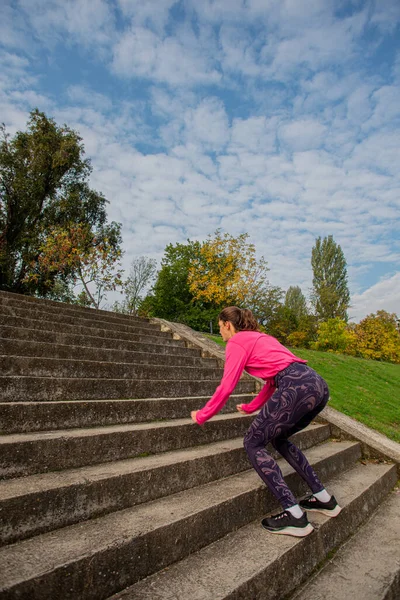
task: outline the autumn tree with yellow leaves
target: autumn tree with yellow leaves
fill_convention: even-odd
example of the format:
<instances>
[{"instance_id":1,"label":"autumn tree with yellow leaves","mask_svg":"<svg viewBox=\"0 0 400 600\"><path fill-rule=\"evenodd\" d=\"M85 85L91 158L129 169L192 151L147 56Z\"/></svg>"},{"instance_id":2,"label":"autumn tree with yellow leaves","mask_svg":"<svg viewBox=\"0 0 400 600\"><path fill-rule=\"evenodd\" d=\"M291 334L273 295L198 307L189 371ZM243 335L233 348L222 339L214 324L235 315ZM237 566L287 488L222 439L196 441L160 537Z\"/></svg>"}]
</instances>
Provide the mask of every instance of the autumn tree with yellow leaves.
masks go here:
<instances>
[{"instance_id":1,"label":"autumn tree with yellow leaves","mask_svg":"<svg viewBox=\"0 0 400 600\"><path fill-rule=\"evenodd\" d=\"M195 300L208 302L218 306L237 304L245 306L251 306L254 300L267 283L267 273L269 269L263 257L257 259L254 245L248 242L249 235L245 233L235 237L218 229L213 236L209 235L207 240L202 244L197 257L193 259L189 268L188 277L189 289Z\"/></svg>"}]
</instances>

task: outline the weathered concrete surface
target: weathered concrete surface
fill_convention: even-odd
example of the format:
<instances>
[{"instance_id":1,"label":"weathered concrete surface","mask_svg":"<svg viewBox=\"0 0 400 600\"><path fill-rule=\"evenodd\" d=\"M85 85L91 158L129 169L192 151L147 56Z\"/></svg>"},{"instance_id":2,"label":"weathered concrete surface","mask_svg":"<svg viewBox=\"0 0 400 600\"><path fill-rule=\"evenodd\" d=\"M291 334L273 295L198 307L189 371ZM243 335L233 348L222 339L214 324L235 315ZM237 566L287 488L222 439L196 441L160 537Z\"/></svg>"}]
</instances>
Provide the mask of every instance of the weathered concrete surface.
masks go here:
<instances>
[{"instance_id":1,"label":"weathered concrete surface","mask_svg":"<svg viewBox=\"0 0 400 600\"><path fill-rule=\"evenodd\" d=\"M83 316L73 311L68 314L68 310L57 309L51 312L41 307L36 308L4 305L0 303L0 319L4 322L13 318L21 318L25 320L40 321L45 325L49 323L61 325L68 325L88 327L100 327L108 330L147 334L152 335L160 331L160 327L143 319L134 319L132 322L128 317L124 320L113 318L113 313L109 313L109 319L105 316L91 315Z\"/></svg>"},{"instance_id":2,"label":"weathered concrete surface","mask_svg":"<svg viewBox=\"0 0 400 600\"><path fill-rule=\"evenodd\" d=\"M157 453L220 441L244 435L252 420L251 416L236 414L219 415L202 427L195 425L190 418L160 422L120 425L99 428L64 430L0 436L0 478L24 476L32 474L130 458L147 453Z\"/></svg>"},{"instance_id":3,"label":"weathered concrete surface","mask_svg":"<svg viewBox=\"0 0 400 600\"><path fill-rule=\"evenodd\" d=\"M0 482L0 544L8 543L134 505L146 502L247 470L250 466L241 437L235 439L182 450L134 459L33 476ZM331 448L331 459L330 472L337 470L337 463L350 466L359 456L359 445L355 442L344 442L340 446L328 443L324 449L327 453ZM314 425L295 435L293 439L297 446L304 450L324 441L329 437L329 425ZM277 459L278 453L271 451Z\"/></svg>"},{"instance_id":4,"label":"weathered concrete surface","mask_svg":"<svg viewBox=\"0 0 400 600\"><path fill-rule=\"evenodd\" d=\"M0 345L6 340L34 341L40 343L60 344L65 345L104 349L111 349L125 351L151 352L159 354L164 353L171 355L185 355L200 356L200 350L196 348L187 348L184 341L170 338L158 338L153 336L151 341L138 341L132 340L132 336L128 339L123 339L104 337L94 335L82 335L76 332L71 334L60 331L33 330L16 327L0 325Z\"/></svg>"},{"instance_id":5,"label":"weathered concrete surface","mask_svg":"<svg viewBox=\"0 0 400 600\"><path fill-rule=\"evenodd\" d=\"M113 324L101 321L87 325L59 323L51 320L42 320L11 316L0 314L0 326L17 327L32 330L57 332L77 334L87 336L108 337L112 339L119 339L137 341L137 342L146 341L159 340L158 343L162 343L161 340L169 340L172 336L167 332L159 332L156 328L149 330L140 330L140 328L135 331L136 328L122 327L121 330L114 328Z\"/></svg>"},{"instance_id":6,"label":"weathered concrete surface","mask_svg":"<svg viewBox=\"0 0 400 600\"><path fill-rule=\"evenodd\" d=\"M175 419L188 417L191 411L199 409L209 400L209 396L190 397L156 398L114 400L95 400L81 401L77 400L46 402L16 402L0 403L0 433L5 434L76 428L81 427L85 428L91 427ZM235 412L237 404L250 402L254 396L248 394L240 395L236 394L231 396L225 406L221 409L220 414Z\"/></svg>"},{"instance_id":7,"label":"weathered concrete surface","mask_svg":"<svg viewBox=\"0 0 400 600\"><path fill-rule=\"evenodd\" d=\"M23 356L0 356L0 370L2 376L19 377L36 377L87 378L133 379L170 380L215 380L222 377L222 369L214 367L190 366L174 366L150 364L123 363L92 361L85 361L78 357L74 359L64 359Z\"/></svg>"},{"instance_id":8,"label":"weathered concrete surface","mask_svg":"<svg viewBox=\"0 0 400 600\"><path fill-rule=\"evenodd\" d=\"M389 597L400 599L400 490L393 490L369 520L335 555L299 592L294 594L291 600L355 600L383 600Z\"/></svg>"},{"instance_id":9,"label":"weathered concrete surface","mask_svg":"<svg viewBox=\"0 0 400 600\"><path fill-rule=\"evenodd\" d=\"M393 465L359 465L329 482L328 487L334 491L343 509L339 516L333 519L316 514L310 515L315 531L305 538L270 535L256 522L244 527L196 553L184 560L113 596L113 600L216 600L282 600L301 583L326 556L328 552L347 539L377 506L394 484L396 475ZM314 596L308 596L308 600L314 600ZM382 480L378 474L384 475Z\"/></svg>"},{"instance_id":10,"label":"weathered concrete surface","mask_svg":"<svg viewBox=\"0 0 400 600\"><path fill-rule=\"evenodd\" d=\"M1 378L0 412L7 415L8 426L16 422L17 411L46 416L48 427L54 419L68 418L62 430L0 436L0 454L5 476L22 475L26 477L0 483L0 511L4 542L43 533L0 549L0 597L40 600L58 598L102 598L178 560L196 560L202 552L217 552L216 563L227 556L223 551L226 533L237 551L240 561L234 575L246 569L246 542L240 547L241 535L253 527L254 532L267 537L278 561L269 564L261 555L262 569L250 563L251 574L223 597L251 600L280 597L292 591L320 561L366 518L394 484L396 470L384 464L350 466L361 456L358 442L329 442L306 452L325 484L330 476L340 473L340 481L327 484L346 508L337 519L312 518L321 528L300 543L281 536L270 536L256 524L246 525L276 505L255 473L245 470L247 462L240 440L252 417L222 414L200 429L191 422L187 414L211 396L219 382L225 350L204 336L178 324L148 322L55 303L0 294L0 341L5 353L23 357L2 363L15 375ZM178 374L200 372L188 366L183 357L214 357L219 365L218 379L165 381L150 378L153 364L162 371L161 362L171 360L171 367ZM193 577L184 566L184 579L189 574L190 592L179 597L180 589L162 585L162 598L195 598L198 573ZM306 492L306 485L284 464L283 472L296 495ZM236 393L254 394L260 383L246 375L236 389ZM212 585L232 576L228 560L212 573ZM100 414L100 428L66 430L72 426L82 427L82 414L92 426ZM125 361L128 352L148 353L153 355ZM200 584L204 600L219 600L216 596ZM132 422L159 418L175 420L150 424ZM332 425L336 438L353 437ZM298 437L303 440L316 433L323 429L316 427ZM212 373L202 358L201 375ZM152 586L149 598L157 599L157 587ZM52 473L34 473L50 469L67 469ZM41 360L31 360L37 348ZM364 451L372 455L371 447L363 443ZM125 379L128 372L135 373L136 379ZM165 454L140 457L152 451ZM70 374L74 377L56 377L57 373ZM32 378L33 366L41 376ZM387 589L385 600L394 600ZM102 358L94 358L97 347ZM286 543L288 551L278 554ZM178 417L183 407L185 419ZM374 450L373 455L388 457ZM108 348L116 360L107 356ZM253 551L259 553L258 542Z\"/></svg>"},{"instance_id":11,"label":"weathered concrete surface","mask_svg":"<svg viewBox=\"0 0 400 600\"><path fill-rule=\"evenodd\" d=\"M323 422L327 422L331 424L333 434L340 439L355 439L361 442L365 457L378 457L390 460L397 464L399 477L400 477L400 444L399 444L376 431L328 406L327 406L321 414L318 420Z\"/></svg>"},{"instance_id":12,"label":"weathered concrete surface","mask_svg":"<svg viewBox=\"0 0 400 600\"><path fill-rule=\"evenodd\" d=\"M258 518L277 504L255 473L251 470L158 500L68 527L0 549L0 591L2 600L14 598L25 599L62 598L66 600L78 598L99 600L179 560ZM382 499L395 482L395 468L387 465L362 465L341 474L346 489L334 487L339 499L346 507L334 526L326 523L323 535L317 538L317 546L314 551L305 538L302 552L309 556L308 564L313 566L317 554L319 558L350 534ZM324 478L324 470L330 462L328 458L318 460L317 456L324 454L324 444L308 453L311 462ZM304 491L304 483L285 463L283 473L294 492L298 495ZM235 544L236 550L240 552L240 561L245 562L246 550ZM266 558L258 547L257 553L265 568ZM217 577L225 578L228 563ZM247 598L262 597L251 593L240 597ZM275 562L275 570L282 574L281 566ZM308 571L301 569L300 578ZM184 599L196 597L189 593ZM303 566L298 559L294 563ZM217 595L208 598L216 599Z\"/></svg>"},{"instance_id":13,"label":"weathered concrete surface","mask_svg":"<svg viewBox=\"0 0 400 600\"><path fill-rule=\"evenodd\" d=\"M107 310L84 307L52 300L34 298L33 297L0 290L0 305L5 306L23 307L30 308L41 309L49 314L57 314L62 313L80 316L84 316L88 318L94 318L127 322L133 323L138 322L149 322L149 319L136 317L115 313L111 313Z\"/></svg>"},{"instance_id":14,"label":"weathered concrete surface","mask_svg":"<svg viewBox=\"0 0 400 600\"><path fill-rule=\"evenodd\" d=\"M146 379L144 380L122 379L39 377L5 377L0 377L0 398L1 402L76 400L115 399L132 398L151 398L158 397L162 398L192 396L206 396L211 397L220 382L220 378L212 380L171 380L167 381ZM253 393L254 389L254 381L242 379L235 388L235 394Z\"/></svg>"},{"instance_id":15,"label":"weathered concrete surface","mask_svg":"<svg viewBox=\"0 0 400 600\"><path fill-rule=\"evenodd\" d=\"M217 367L217 359L213 358L200 358L200 350L197 354L187 353L183 351L178 355L170 353L166 353L162 354L154 352L118 350L109 348L105 349L75 345L59 344L44 342L21 340L2 339L0 345L0 354L5 355L22 357L27 356L41 358L76 359L78 355L80 359L86 361L146 364L157 364L161 366L169 366L173 364L176 366Z\"/></svg>"}]
</instances>

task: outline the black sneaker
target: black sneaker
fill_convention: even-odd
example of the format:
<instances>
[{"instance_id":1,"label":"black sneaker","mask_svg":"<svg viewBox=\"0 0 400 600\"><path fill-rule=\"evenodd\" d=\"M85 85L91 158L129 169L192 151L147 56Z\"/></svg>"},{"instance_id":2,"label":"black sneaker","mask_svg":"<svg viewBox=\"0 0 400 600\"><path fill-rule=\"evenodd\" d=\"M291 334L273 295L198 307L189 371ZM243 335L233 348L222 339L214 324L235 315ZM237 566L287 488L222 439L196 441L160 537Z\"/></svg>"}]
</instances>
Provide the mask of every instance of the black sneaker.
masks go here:
<instances>
[{"instance_id":1,"label":"black sneaker","mask_svg":"<svg viewBox=\"0 0 400 600\"><path fill-rule=\"evenodd\" d=\"M283 512L271 517L262 520L262 526L270 532L278 534L289 535L297 537L304 537L311 533L314 529L307 519L307 515L303 514L301 518L295 518L290 512L285 510Z\"/></svg>"},{"instance_id":2,"label":"black sneaker","mask_svg":"<svg viewBox=\"0 0 400 600\"><path fill-rule=\"evenodd\" d=\"M319 512L329 517L334 517L338 516L342 509L338 504L334 496L332 496L328 502L323 502L319 500L313 495L307 497L299 502L300 507L308 511L312 511Z\"/></svg>"}]
</instances>

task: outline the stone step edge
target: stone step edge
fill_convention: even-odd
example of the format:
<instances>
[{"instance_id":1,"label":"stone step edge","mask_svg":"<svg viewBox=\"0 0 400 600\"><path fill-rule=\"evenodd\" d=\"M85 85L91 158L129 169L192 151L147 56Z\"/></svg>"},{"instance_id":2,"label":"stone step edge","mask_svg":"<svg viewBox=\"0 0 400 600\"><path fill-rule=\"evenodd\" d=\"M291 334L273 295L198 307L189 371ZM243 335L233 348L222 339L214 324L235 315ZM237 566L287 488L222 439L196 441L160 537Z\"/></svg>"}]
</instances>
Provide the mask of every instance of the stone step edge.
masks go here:
<instances>
[{"instance_id":1,"label":"stone step edge","mask_svg":"<svg viewBox=\"0 0 400 600\"><path fill-rule=\"evenodd\" d=\"M175 358L185 358L193 361L197 360L205 362L213 361L217 362L218 359L210 357L201 357L200 350L198 355L184 353L188 349L182 346L182 354L176 353L170 354L166 352L161 355L155 352L144 351L140 349L136 350L123 350L112 348L100 348L91 346L79 345L73 345L45 342L33 340L19 340L7 338L2 338L0 334L0 347L6 345L10 346L15 345L15 350L7 352L1 356L12 356L32 358L49 358L68 359L76 355L78 352L84 354L103 353L109 356L110 360L100 359L100 362L121 363L131 364L136 359L146 358L157 360L162 356L169 360L172 365ZM130 358L133 360L118 360L120 354L121 358ZM58 353L66 355L64 357L57 356ZM88 358L82 360L93 360ZM69 358L68 354L73 355Z\"/></svg>"},{"instance_id":2,"label":"stone step edge","mask_svg":"<svg viewBox=\"0 0 400 600\"><path fill-rule=\"evenodd\" d=\"M83 590L72 587L77 584L76 577L71 575L73 567L86 577L92 577L85 569L93 569L98 587L103 590L111 575L107 570L113 571L121 558L124 547L138 570L134 577L138 579L160 569L159 565L149 567L137 560L148 553L147 560L151 561L151 552L155 552L159 561L168 561L162 567L174 562L161 540L164 535L172 547L168 549L179 553L196 551L235 528L230 519L221 521L222 512L231 504L244 506L244 512L233 512L241 525L245 525L264 512L264 507L277 502L267 494L267 489L255 472L251 470L138 506L38 536L0 549L0 564L4 565L3 581L0 581L0 592L12 588L23 598L30 596L19 593L18 584L34 586L40 580L42 585L50 585L52 597L72 598L83 597L100 599L105 597L105 591L99 597L99 589L90 590L90 595L81 596ZM323 446L310 449L308 458L315 467L331 459L331 452L327 453ZM295 493L299 478L287 464L283 464L282 469L284 476ZM189 543L185 533L191 526L198 531L202 541L189 544L191 549L185 549L182 542ZM56 581L69 589L54 590ZM65 579L63 564L67 567L70 577ZM22 581L17 569L23 565ZM215 518L222 531L216 531ZM140 574L140 568L145 568L145 572ZM117 562L111 558L118 555ZM51 597L41 594L41 598ZM78 586L85 585L81 580Z\"/></svg>"},{"instance_id":3,"label":"stone step edge","mask_svg":"<svg viewBox=\"0 0 400 600\"><path fill-rule=\"evenodd\" d=\"M62 333L75 334L94 337L109 337L113 339L127 340L126 336L165 340L169 340L176 339L171 332L159 330L155 328L150 330L137 328L132 328L132 331L125 327L117 329L102 327L102 322L91 322L93 325L56 322L51 320L32 319L16 316L12 316L0 314L0 321L6 318L6 323L0 322L0 326L11 326L15 328L21 328L33 331L43 331L53 333ZM12 326L7 324L12 322Z\"/></svg>"},{"instance_id":4,"label":"stone step edge","mask_svg":"<svg viewBox=\"0 0 400 600\"><path fill-rule=\"evenodd\" d=\"M400 598L400 520L400 493L395 488L387 497L363 526L342 546L328 562L323 564L319 570L292 596L290 600L307 600L316 597L315 592L326 599L345 600L349 598L360 598L359 594L361 589L363 600L384 600L384 598ZM359 548L363 548L363 560L359 562ZM344 581L344 585L336 586L334 581ZM388 524L390 528L390 536L388 536ZM353 556L355 548L358 556Z\"/></svg>"},{"instance_id":5,"label":"stone step edge","mask_svg":"<svg viewBox=\"0 0 400 600\"><path fill-rule=\"evenodd\" d=\"M192 410L196 410L205 405L211 396L184 396L169 398L111 399L88 400L50 401L0 402L1 426L0 432L2 435L64 429L88 428L131 423L140 423L181 418L185 418ZM254 395L248 394L232 394L219 414L236 413L236 404L247 403L254 399ZM21 408L24 412L21 419Z\"/></svg>"},{"instance_id":6,"label":"stone step edge","mask_svg":"<svg viewBox=\"0 0 400 600\"><path fill-rule=\"evenodd\" d=\"M91 336L82 334L40 330L36 329L24 329L19 327L4 325L0 325L1 340L23 342L31 340L26 340L26 334L30 335L30 331L34 336L33 343L52 343L47 341L50 338L74 338L73 342L61 344L67 346L74 346L92 349L100 348L102 351L107 349L121 351L116 345L122 345L125 350L128 346L136 351L136 348L143 346L150 346L156 350L161 348L168 347L178 350L183 354L194 356L201 356L201 352L199 348L185 346L185 341L174 338L160 338L156 337L154 342L139 341L97 336ZM11 336L3 336L4 329L10 330ZM46 336L46 342L44 342L36 338ZM85 343L76 342L80 337ZM98 345L104 343L105 341L107 345Z\"/></svg>"},{"instance_id":7,"label":"stone step edge","mask_svg":"<svg viewBox=\"0 0 400 600\"><path fill-rule=\"evenodd\" d=\"M59 431L45 433L19 434L0 437L0 471L1 479L8 479L64 469L83 467L88 464L105 463L128 458L139 457L145 454L157 454L178 448L182 449L217 441L227 440L244 434L253 420L252 416L244 416L236 413L239 417L227 415L216 418L202 428L194 424L191 419L178 419L173 422L154 422L150 424L133 424L86 429L67 430L62 436ZM3 443L2 437L7 438Z\"/></svg>"},{"instance_id":8,"label":"stone step edge","mask_svg":"<svg viewBox=\"0 0 400 600\"><path fill-rule=\"evenodd\" d=\"M124 319L134 319L143 320L149 323L150 319L143 317L137 317L125 315L102 309L97 309L79 306L67 303L47 299L37 298L21 294L0 290L0 298L9 298L11 302L32 304L34 306L40 307L51 306L61 311L66 309L84 314L95 314L108 316L111 315L114 317Z\"/></svg>"},{"instance_id":9,"label":"stone step edge","mask_svg":"<svg viewBox=\"0 0 400 600\"><path fill-rule=\"evenodd\" d=\"M68 319L73 319L79 321L94 323L105 323L117 326L139 327L148 330L156 329L155 323L151 323L150 319L135 317L116 318L112 312L104 315L92 314L82 314L70 309L57 309L39 306L33 306L27 303L22 303L16 302L12 304L2 301L0 296L0 315L8 317L20 317L21 313L29 319L35 319L35 314L39 320L58 322L63 322L59 320L64 318L66 323Z\"/></svg>"},{"instance_id":10,"label":"stone step edge","mask_svg":"<svg viewBox=\"0 0 400 600\"><path fill-rule=\"evenodd\" d=\"M227 600L233 598L262 598L266 600L283 600L313 571L330 552L346 541L369 516L383 498L393 487L396 477L393 465L370 465L366 467L359 464L353 469L327 482L327 488L335 490L335 494L339 499L343 511L334 519L315 513L309 514L309 519L316 529L304 539L269 534L256 522L246 526L179 562L112 596L108 600L166 600L174 589L173 600L185 600L189 597L194 599L210 597L214 600ZM356 492L349 483L352 479L359 478L364 469L363 477L358 482ZM369 469L367 486L365 468ZM377 478L370 477L374 470ZM190 595L187 587L190 581Z\"/></svg>"},{"instance_id":11,"label":"stone step edge","mask_svg":"<svg viewBox=\"0 0 400 600\"><path fill-rule=\"evenodd\" d=\"M41 328L29 328L13 325L0 325L0 328L3 327L11 328L15 330L19 330L23 329L26 332L31 332L32 341L37 341L33 338L37 332L48 335L66 335L70 336L81 337L85 339L90 338L90 340L105 340L112 343L114 342L142 344L149 343L155 346L170 345L185 348L185 344L183 340L177 338L173 338L172 335L167 332L161 332L169 335L152 335L130 334L130 338L107 336L108 331L97 327L97 331L102 331L102 335L98 334L93 335L93 330L91 334L85 333L80 333L79 330L70 330L66 331L65 329L56 330ZM12 338L2 338L5 339L14 339ZM124 331L124 335L128 335ZM94 346L86 346L90 348Z\"/></svg>"},{"instance_id":12,"label":"stone step edge","mask_svg":"<svg viewBox=\"0 0 400 600\"><path fill-rule=\"evenodd\" d=\"M111 468L117 469L118 475L141 471L160 466L164 466L183 461L194 453L206 456L219 452L228 451L239 448L243 450L243 437L237 437L229 440L211 442L205 445L163 452L158 455L151 455L120 460L109 463L101 463L84 467L72 468L61 471L40 474L0 481L0 503L4 500L62 488L71 485L87 485L115 476L109 472ZM296 445L308 434L318 432L327 433L324 439L328 440L330 432L328 425L320 424L312 424L305 429L295 434L291 439L297 440ZM359 445L357 441L340 442L345 447ZM271 448L272 453L278 456L275 451Z\"/></svg>"},{"instance_id":13,"label":"stone step edge","mask_svg":"<svg viewBox=\"0 0 400 600\"><path fill-rule=\"evenodd\" d=\"M61 313L50 313L46 311L30 308L26 309L18 307L5 307L0 304L0 320L15 319L22 319L28 322L42 323L62 326L64 325L89 328L102 329L116 331L126 331L133 334L137 331L144 334L148 333L157 335L162 333L160 328L156 323L144 322L138 320L136 323L110 320L104 317L100 318L86 318L82 316Z\"/></svg>"},{"instance_id":14,"label":"stone step edge","mask_svg":"<svg viewBox=\"0 0 400 600\"><path fill-rule=\"evenodd\" d=\"M0 545L7 544L62 527L137 505L236 474L249 469L250 465L243 447L243 437L180 450L166 452L160 455L115 461L111 463L84 467L46 474L34 475L0 482ZM294 443L303 450L322 443L329 444L329 426L314 425L293 436ZM343 442L341 448L359 449L358 442ZM271 448L273 456L278 459L278 453Z\"/></svg>"},{"instance_id":15,"label":"stone step edge","mask_svg":"<svg viewBox=\"0 0 400 600\"><path fill-rule=\"evenodd\" d=\"M339 439L355 439L361 442L364 456L372 458L380 458L392 461L397 465L398 476L400 480L400 444L375 430L368 427L362 423L344 414L328 405L317 419L322 422L328 422L331 426L334 435Z\"/></svg>"},{"instance_id":16,"label":"stone step edge","mask_svg":"<svg viewBox=\"0 0 400 600\"><path fill-rule=\"evenodd\" d=\"M222 377L222 368L214 366L188 366L170 365L175 376L165 377L165 368L170 366L163 365L140 363L99 361L75 358L60 358L5 355L0 354L0 368L2 372L1 377L41 377L74 378L83 379L88 377L92 378L109 379L103 375L110 373L112 379L145 379L144 375L148 372L153 375L153 370L160 373L160 379L173 381L177 379L182 380L203 379L197 376L201 374L205 375L204 379L211 379L215 380ZM119 370L126 371L131 377L112 377L115 371L120 375ZM33 371L41 369L45 372L54 371L54 374L38 375ZM99 376L93 375L91 369L104 369L104 373L99 372ZM69 371L74 369L82 371L78 376L70 375ZM85 374L85 366L88 370L88 375ZM62 374L58 375L57 370L61 370Z\"/></svg>"},{"instance_id":17,"label":"stone step edge","mask_svg":"<svg viewBox=\"0 0 400 600\"><path fill-rule=\"evenodd\" d=\"M104 427L82 428L69 429L50 431L45 431L4 435L0 435L0 446L13 445L20 443L32 442L46 440L62 439L82 437L89 437L95 435L108 435L121 432L130 432L151 430L171 428L172 429L184 425L195 425L190 418L182 418L178 419L161 421L152 421L141 423L133 423L102 426ZM224 421L248 421L251 415L243 415L237 412L215 415L212 419L213 423Z\"/></svg>"}]
</instances>

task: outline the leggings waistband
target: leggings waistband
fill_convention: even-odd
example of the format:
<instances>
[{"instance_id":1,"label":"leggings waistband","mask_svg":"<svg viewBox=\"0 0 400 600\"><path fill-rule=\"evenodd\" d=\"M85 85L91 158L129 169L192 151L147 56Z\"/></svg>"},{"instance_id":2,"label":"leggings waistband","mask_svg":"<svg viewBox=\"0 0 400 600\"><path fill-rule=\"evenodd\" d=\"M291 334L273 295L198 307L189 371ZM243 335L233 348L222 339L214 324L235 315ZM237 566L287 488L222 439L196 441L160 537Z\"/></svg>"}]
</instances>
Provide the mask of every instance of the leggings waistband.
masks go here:
<instances>
[{"instance_id":1,"label":"leggings waistband","mask_svg":"<svg viewBox=\"0 0 400 600\"><path fill-rule=\"evenodd\" d=\"M306 363L294 362L293 362L284 369L278 372L275 376L275 385L277 388L280 380L280 379L290 371L292 367L299 365L307 366Z\"/></svg>"}]
</instances>

